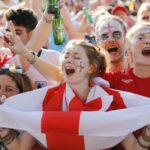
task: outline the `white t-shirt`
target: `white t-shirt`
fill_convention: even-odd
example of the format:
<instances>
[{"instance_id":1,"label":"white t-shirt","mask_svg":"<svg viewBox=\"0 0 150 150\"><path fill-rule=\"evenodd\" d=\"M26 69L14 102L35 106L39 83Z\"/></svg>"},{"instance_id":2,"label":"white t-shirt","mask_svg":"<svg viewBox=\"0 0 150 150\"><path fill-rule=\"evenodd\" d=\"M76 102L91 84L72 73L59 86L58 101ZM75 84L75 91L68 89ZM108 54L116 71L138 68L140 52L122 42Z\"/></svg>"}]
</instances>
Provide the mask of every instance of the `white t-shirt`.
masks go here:
<instances>
[{"instance_id":1,"label":"white t-shirt","mask_svg":"<svg viewBox=\"0 0 150 150\"><path fill-rule=\"evenodd\" d=\"M31 65L27 73L33 80L35 84L35 88L38 88L53 84L58 84L60 83L53 80L50 80L48 81L35 67ZM61 53L58 52L53 50L42 49L42 50L41 54L39 58L40 58L45 61L49 63L50 62L52 64L60 67L61 63L61 57L62 57Z\"/></svg>"},{"instance_id":2,"label":"white t-shirt","mask_svg":"<svg viewBox=\"0 0 150 150\"><path fill-rule=\"evenodd\" d=\"M54 80L47 80L34 66L30 65L29 70L28 68L27 74L33 81L35 85L35 88L39 87L38 88L53 84L57 85L58 84L60 83ZM53 50L42 49L42 50L41 54L39 58L47 62L49 62L54 65L59 66L61 65L61 58L62 56L60 52ZM16 55L8 61L7 64L13 64L22 68L22 66L20 60L19 55Z\"/></svg>"}]
</instances>

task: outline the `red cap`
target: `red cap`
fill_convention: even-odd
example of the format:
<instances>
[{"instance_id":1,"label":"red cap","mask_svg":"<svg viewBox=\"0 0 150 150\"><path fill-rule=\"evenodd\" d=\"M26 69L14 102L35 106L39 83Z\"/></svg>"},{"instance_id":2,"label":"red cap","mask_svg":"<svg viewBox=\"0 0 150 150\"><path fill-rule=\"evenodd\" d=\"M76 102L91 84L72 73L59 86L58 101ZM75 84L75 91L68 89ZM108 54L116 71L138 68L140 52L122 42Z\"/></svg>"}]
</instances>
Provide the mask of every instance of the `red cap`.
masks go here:
<instances>
[{"instance_id":1,"label":"red cap","mask_svg":"<svg viewBox=\"0 0 150 150\"><path fill-rule=\"evenodd\" d=\"M128 9L124 6L116 6L113 8L111 13L112 13L114 16L117 11L122 11L126 13L128 16L129 12Z\"/></svg>"}]
</instances>

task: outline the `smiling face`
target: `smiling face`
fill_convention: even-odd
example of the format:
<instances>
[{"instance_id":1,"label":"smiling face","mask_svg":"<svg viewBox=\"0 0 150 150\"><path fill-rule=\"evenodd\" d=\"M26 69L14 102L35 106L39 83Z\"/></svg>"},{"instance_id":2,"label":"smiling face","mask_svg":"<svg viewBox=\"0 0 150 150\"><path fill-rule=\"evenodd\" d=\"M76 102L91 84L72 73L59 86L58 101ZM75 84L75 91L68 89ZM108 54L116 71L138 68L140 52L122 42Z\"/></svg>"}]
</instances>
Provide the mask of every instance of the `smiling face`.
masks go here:
<instances>
[{"instance_id":1,"label":"smiling face","mask_svg":"<svg viewBox=\"0 0 150 150\"><path fill-rule=\"evenodd\" d=\"M95 32L99 32L97 33L96 33L98 37L97 36L98 41L98 45L103 48L104 51L110 61L110 62L114 62L114 63L119 61L122 60L124 53L125 40L124 36L125 36L124 30L121 24L117 21L113 19L109 20L103 21L98 28L99 29Z\"/></svg>"},{"instance_id":2,"label":"smiling face","mask_svg":"<svg viewBox=\"0 0 150 150\"><path fill-rule=\"evenodd\" d=\"M150 63L150 23L149 26L145 27L144 26L142 27L137 30L136 31L132 38L130 42L131 42L130 45L130 49L133 61L133 64L148 65L149 67Z\"/></svg>"},{"instance_id":3,"label":"smiling face","mask_svg":"<svg viewBox=\"0 0 150 150\"><path fill-rule=\"evenodd\" d=\"M0 75L0 96L5 95L7 97L9 97L17 94L21 92L20 91L17 86L15 82L7 75Z\"/></svg>"},{"instance_id":4,"label":"smiling face","mask_svg":"<svg viewBox=\"0 0 150 150\"><path fill-rule=\"evenodd\" d=\"M88 74L89 66L89 60L87 56L86 52L84 48L80 46L74 46L72 45L66 49L64 54L64 58L62 62L62 68L65 80L67 83L74 84L86 81L88 82L89 78Z\"/></svg>"}]
</instances>

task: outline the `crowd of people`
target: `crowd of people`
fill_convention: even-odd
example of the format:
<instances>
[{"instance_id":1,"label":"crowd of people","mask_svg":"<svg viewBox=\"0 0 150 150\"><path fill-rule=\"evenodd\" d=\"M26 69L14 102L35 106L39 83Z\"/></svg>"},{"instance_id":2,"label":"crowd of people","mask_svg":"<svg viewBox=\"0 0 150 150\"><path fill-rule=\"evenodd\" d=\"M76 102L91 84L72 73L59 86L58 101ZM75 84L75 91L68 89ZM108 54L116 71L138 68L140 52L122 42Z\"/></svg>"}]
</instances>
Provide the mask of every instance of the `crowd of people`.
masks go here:
<instances>
[{"instance_id":1,"label":"crowd of people","mask_svg":"<svg viewBox=\"0 0 150 150\"><path fill-rule=\"evenodd\" d=\"M127 115L130 109L127 107L132 107L139 116L138 111L135 107L148 108L150 97L150 2L147 0L129 0L125 1L121 0L60 0L59 4L59 8L64 20L64 30L65 42L61 45L56 45L53 38L52 22L55 12L53 13L48 10L48 1L34 0L1 0L0 3L0 96L0 115L7 106L11 110L7 112L10 117L6 117L0 118L0 150L27 150L31 149L36 150L48 149L57 150L95 150L99 149L124 150L150 150L150 122L145 119L136 121L141 123L139 129L137 124L127 133L122 134L123 138L112 145L108 142L100 147L97 141L101 139L95 139L95 144L92 143L92 134L89 133L90 137L87 141L87 134L80 134L76 133L76 128L81 129L77 121L83 121L77 114L87 111L94 115L92 112L111 112L116 111L120 112L125 111ZM26 101L34 100L36 105L39 97L30 98L35 91L41 92L43 103L38 111L48 112L48 117L45 119L44 113L42 119L42 123L44 127L42 134L46 133L46 144L42 142L42 138L35 136L32 131L28 130L22 126L20 128L20 123L10 126L9 118L13 120L18 119L11 114L13 110L24 112L29 110L20 109L19 105L25 106L24 97L30 95ZM64 120L58 117L58 111L63 119L65 113L73 118L73 122ZM88 21L88 17L83 10L86 8L90 9L89 14L93 21L92 23ZM130 124L131 115L119 119L121 120L128 118L125 130ZM55 132L55 128L49 133L50 128L55 122L56 128L62 128L63 132L59 129ZM68 127L74 133L72 134L67 131ZM30 107L30 112L35 111L35 108ZM89 125L85 125L83 128L87 129ZM108 130L107 125L103 130ZM88 148L87 143L92 144ZM67 127L62 124L68 123ZM46 93L42 92L46 88ZM87 119L91 119L88 114ZM55 120L55 116L60 122ZM102 135L98 133L98 138ZM122 95L126 95L125 99ZM116 125L119 123L117 119ZM48 124L50 127L44 125ZM107 97L103 99L107 95Z\"/></svg>"}]
</instances>

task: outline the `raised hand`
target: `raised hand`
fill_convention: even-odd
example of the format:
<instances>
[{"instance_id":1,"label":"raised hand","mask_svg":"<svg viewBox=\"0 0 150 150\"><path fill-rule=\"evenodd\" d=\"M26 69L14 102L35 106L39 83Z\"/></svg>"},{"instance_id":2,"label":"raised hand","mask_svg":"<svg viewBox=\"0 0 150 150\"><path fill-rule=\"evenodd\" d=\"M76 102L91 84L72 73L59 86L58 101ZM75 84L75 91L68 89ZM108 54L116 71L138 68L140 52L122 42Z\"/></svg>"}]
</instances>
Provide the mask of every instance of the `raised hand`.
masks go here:
<instances>
[{"instance_id":1,"label":"raised hand","mask_svg":"<svg viewBox=\"0 0 150 150\"><path fill-rule=\"evenodd\" d=\"M25 53L26 53L27 49L20 39L16 34L14 26L12 22L10 20L9 25L10 32L6 32L5 37L5 47L7 47L13 51L14 53L22 55Z\"/></svg>"}]
</instances>

